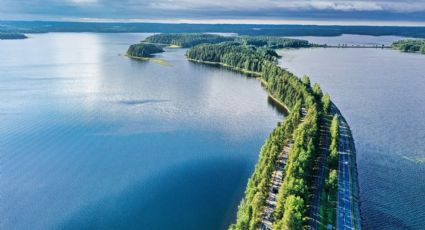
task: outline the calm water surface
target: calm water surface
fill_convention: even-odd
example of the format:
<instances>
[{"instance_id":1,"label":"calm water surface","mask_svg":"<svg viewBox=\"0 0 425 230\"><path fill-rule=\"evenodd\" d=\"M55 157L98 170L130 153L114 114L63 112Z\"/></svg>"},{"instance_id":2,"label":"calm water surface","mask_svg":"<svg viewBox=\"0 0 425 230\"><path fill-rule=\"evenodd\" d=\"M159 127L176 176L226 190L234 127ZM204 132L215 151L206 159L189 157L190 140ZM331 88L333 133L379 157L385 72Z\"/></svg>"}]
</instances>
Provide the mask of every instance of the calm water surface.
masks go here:
<instances>
[{"instance_id":1,"label":"calm water surface","mask_svg":"<svg viewBox=\"0 0 425 230\"><path fill-rule=\"evenodd\" d=\"M171 66L131 60L121 56L128 46L142 39L147 34L129 34L53 33L37 35L23 41L0 41L0 193L1 197L0 218L0 229L85 229L90 228L119 229L224 229L233 220L246 183L255 165L260 147L270 132L283 117L268 102L266 93L257 81L229 71L191 63L184 59L185 50L171 49L161 55Z\"/></svg>"},{"instance_id":2,"label":"calm water surface","mask_svg":"<svg viewBox=\"0 0 425 230\"><path fill-rule=\"evenodd\" d=\"M320 83L324 91L328 92L339 107L352 128L357 150L357 159L360 185L363 225L365 229L425 229L425 91L425 55L404 53L392 50L372 49L317 49L288 50L279 52L283 57L280 64L298 75L308 74L313 81ZM331 42L352 44L349 41L374 42L380 39L389 43L398 37L384 37L354 36L346 35L342 37L331 38L315 37L313 41Z\"/></svg>"}]
</instances>

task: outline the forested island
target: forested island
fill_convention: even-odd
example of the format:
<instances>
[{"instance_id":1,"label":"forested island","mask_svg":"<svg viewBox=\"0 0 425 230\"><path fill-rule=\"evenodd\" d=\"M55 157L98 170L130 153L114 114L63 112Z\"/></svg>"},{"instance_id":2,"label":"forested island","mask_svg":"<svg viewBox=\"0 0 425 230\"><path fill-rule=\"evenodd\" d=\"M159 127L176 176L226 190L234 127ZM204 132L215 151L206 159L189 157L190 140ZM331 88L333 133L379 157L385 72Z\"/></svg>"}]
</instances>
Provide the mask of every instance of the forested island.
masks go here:
<instances>
[{"instance_id":1,"label":"forested island","mask_svg":"<svg viewBox=\"0 0 425 230\"><path fill-rule=\"evenodd\" d=\"M22 39L26 39L27 37L26 35L18 33L0 33L0 40L9 40Z\"/></svg>"},{"instance_id":2,"label":"forested island","mask_svg":"<svg viewBox=\"0 0 425 230\"><path fill-rule=\"evenodd\" d=\"M312 84L307 76L300 78L277 65L278 56L274 49L279 48L295 48L312 46L307 41L292 39L269 37L221 37L225 41L220 42L216 35L188 35L158 34L146 39L146 41L176 45L178 40L184 40L186 46L194 46L187 50L186 56L190 61L221 66L257 77L274 100L288 110L288 115L272 132L261 149L257 165L247 184L244 197L239 205L236 222L228 228L234 230L259 229L301 229L309 227L313 229L328 229L328 227L348 226L354 229L360 229L360 218L359 214L356 165L354 144L348 126L337 108L332 102L328 94L324 94L318 84ZM347 210L337 201L338 197L349 203L351 208ZM206 40L212 38L213 43L199 43L199 36ZM347 223L337 218L339 216L349 216ZM349 144L343 146L339 146L340 138ZM344 151L351 153L343 156L339 153ZM342 160L347 167L340 167ZM343 127L344 133L340 133L339 127ZM189 37L194 38L193 44ZM347 173L353 176L346 177ZM338 183L344 186L339 188Z\"/></svg>"},{"instance_id":3,"label":"forested island","mask_svg":"<svg viewBox=\"0 0 425 230\"><path fill-rule=\"evenodd\" d=\"M416 52L425 54L425 40L407 39L398 41L392 43L392 47L395 49L405 52Z\"/></svg>"},{"instance_id":4,"label":"forested island","mask_svg":"<svg viewBox=\"0 0 425 230\"><path fill-rule=\"evenodd\" d=\"M174 34L158 34L147 37L143 42L148 43L152 43L161 45L176 46L185 48L189 48L201 44L215 44L225 42L235 42L234 44L246 45L247 46L264 47L276 49L277 48L295 48L308 47L313 46L309 42L305 40L284 38L280 37L266 36L223 36L212 34L203 34L181 33Z\"/></svg>"},{"instance_id":5,"label":"forested island","mask_svg":"<svg viewBox=\"0 0 425 230\"><path fill-rule=\"evenodd\" d=\"M153 56L153 54L164 52L164 50L160 46L152 44L142 43L138 43L140 44L135 44L131 45L127 51L127 56L135 58L148 58Z\"/></svg>"},{"instance_id":6,"label":"forested island","mask_svg":"<svg viewBox=\"0 0 425 230\"><path fill-rule=\"evenodd\" d=\"M196 45L206 43L210 43L210 44L223 42L227 41L231 41L234 39L231 37L226 37L217 35L209 34L187 34L182 33L178 34L159 34L150 36L145 39L144 42L151 43L173 46L186 48L195 46Z\"/></svg>"}]
</instances>

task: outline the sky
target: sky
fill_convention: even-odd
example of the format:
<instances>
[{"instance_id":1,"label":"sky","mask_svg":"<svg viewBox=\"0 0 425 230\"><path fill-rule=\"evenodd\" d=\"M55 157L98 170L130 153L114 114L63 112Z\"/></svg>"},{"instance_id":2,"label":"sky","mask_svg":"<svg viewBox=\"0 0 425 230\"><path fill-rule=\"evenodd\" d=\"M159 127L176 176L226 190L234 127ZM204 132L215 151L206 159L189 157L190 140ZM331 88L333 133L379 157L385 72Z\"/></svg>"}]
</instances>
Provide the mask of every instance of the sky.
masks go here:
<instances>
[{"instance_id":1,"label":"sky","mask_svg":"<svg viewBox=\"0 0 425 230\"><path fill-rule=\"evenodd\" d=\"M293 22L297 24L333 24L371 24L396 25L400 24L407 25L425 25L425 0L389 0L385 1L365 0L347 0L343 1L321 0L185 0L0 0L0 20L36 20L95 21L166 22L233 23L261 23L284 24Z\"/></svg>"}]
</instances>

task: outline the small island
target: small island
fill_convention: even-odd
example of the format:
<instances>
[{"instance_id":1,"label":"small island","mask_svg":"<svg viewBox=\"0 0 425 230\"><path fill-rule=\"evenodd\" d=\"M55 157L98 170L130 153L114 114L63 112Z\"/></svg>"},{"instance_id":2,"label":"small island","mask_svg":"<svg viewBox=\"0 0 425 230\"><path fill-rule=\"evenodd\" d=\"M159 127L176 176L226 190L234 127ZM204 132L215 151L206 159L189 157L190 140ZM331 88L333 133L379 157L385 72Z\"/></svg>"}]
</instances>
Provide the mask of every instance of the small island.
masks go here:
<instances>
[{"instance_id":1,"label":"small island","mask_svg":"<svg viewBox=\"0 0 425 230\"><path fill-rule=\"evenodd\" d=\"M425 40L416 39L418 40L412 39L407 39L403 40L397 41L392 44L392 48L398 50L405 52L412 52L425 54Z\"/></svg>"},{"instance_id":2,"label":"small island","mask_svg":"<svg viewBox=\"0 0 425 230\"><path fill-rule=\"evenodd\" d=\"M25 34L15 33L0 33L0 40L9 40L24 39L28 38Z\"/></svg>"},{"instance_id":3,"label":"small island","mask_svg":"<svg viewBox=\"0 0 425 230\"><path fill-rule=\"evenodd\" d=\"M154 44L144 43L138 43L140 44L135 44L131 45L127 51L127 56L131 58L140 59L145 59L153 57L153 54L164 52L163 48L160 46Z\"/></svg>"}]
</instances>

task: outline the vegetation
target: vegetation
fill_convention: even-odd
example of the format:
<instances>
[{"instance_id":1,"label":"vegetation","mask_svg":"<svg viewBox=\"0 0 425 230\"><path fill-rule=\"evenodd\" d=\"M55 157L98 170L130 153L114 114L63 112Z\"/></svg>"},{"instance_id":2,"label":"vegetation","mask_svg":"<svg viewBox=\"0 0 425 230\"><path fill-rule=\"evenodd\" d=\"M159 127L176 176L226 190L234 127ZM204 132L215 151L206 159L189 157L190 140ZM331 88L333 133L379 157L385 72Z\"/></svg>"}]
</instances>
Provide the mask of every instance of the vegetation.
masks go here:
<instances>
[{"instance_id":1,"label":"vegetation","mask_svg":"<svg viewBox=\"0 0 425 230\"><path fill-rule=\"evenodd\" d=\"M322 96L321 100L323 108L323 110L326 114L330 112L330 108L331 102L329 94L326 94Z\"/></svg>"},{"instance_id":2,"label":"vegetation","mask_svg":"<svg viewBox=\"0 0 425 230\"><path fill-rule=\"evenodd\" d=\"M266 46L258 47L237 42L228 42L217 44L205 44L196 46L187 51L188 58L207 63L214 63L230 67L237 70L244 70L257 73L265 84L268 91L272 96L287 106L290 110L289 116L271 134L262 148L256 168L248 183L244 198L240 204L236 223L230 226L231 229L258 229L270 186L272 175L276 168L278 158L287 142L293 142L285 168L285 176L277 198L277 204L274 215L274 224L276 229L298 229L304 225L309 201L308 191L312 183L312 166L317 154L319 106L321 108L321 92L320 87L316 86L314 94L308 76L301 80L291 73L277 66L277 54ZM302 108L307 111L302 120ZM315 99L318 95L319 100Z\"/></svg>"},{"instance_id":3,"label":"vegetation","mask_svg":"<svg viewBox=\"0 0 425 230\"><path fill-rule=\"evenodd\" d=\"M339 130L338 117L339 116L335 115L332 120L331 124L330 131L331 140L329 150L330 154L329 155L328 162L329 168L333 169L337 169L338 165L338 140Z\"/></svg>"},{"instance_id":4,"label":"vegetation","mask_svg":"<svg viewBox=\"0 0 425 230\"><path fill-rule=\"evenodd\" d=\"M4 40L21 39L26 39L27 37L26 35L17 33L0 33L0 40Z\"/></svg>"},{"instance_id":5,"label":"vegetation","mask_svg":"<svg viewBox=\"0 0 425 230\"><path fill-rule=\"evenodd\" d=\"M182 33L178 34L158 34L147 37L144 42L160 44L169 45L173 45L185 48L192 47L196 45L205 43L212 44L228 41L232 41L235 39L232 37L227 37L218 35L208 34L189 34Z\"/></svg>"},{"instance_id":6,"label":"vegetation","mask_svg":"<svg viewBox=\"0 0 425 230\"><path fill-rule=\"evenodd\" d=\"M235 41L239 42L242 44L251 46L262 47L267 47L275 49L282 48L293 48L308 47L310 46L309 42L305 40L295 39L284 38L280 37L268 36L241 36L243 37L239 37L235 38Z\"/></svg>"},{"instance_id":7,"label":"vegetation","mask_svg":"<svg viewBox=\"0 0 425 230\"><path fill-rule=\"evenodd\" d=\"M245 193L245 197L242 201L239 207L237 223L229 227L232 229L256 229L261 220L261 216L267 196L268 191L271 178L273 172L277 166L277 159L284 146L291 138L291 134L300 121L300 112L292 112L284 122L279 124L277 128L272 132L266 141L261 150L259 159L253 174L249 180ZM299 110L300 105L296 106Z\"/></svg>"},{"instance_id":8,"label":"vegetation","mask_svg":"<svg viewBox=\"0 0 425 230\"><path fill-rule=\"evenodd\" d=\"M309 203L309 189L312 183L312 166L317 154L317 148L318 128L317 123L318 115L316 107L312 106L308 111L304 121L298 127L293 134L294 144L290 150L289 155L285 169L285 175L284 180L277 197L277 203L274 215L275 220L274 227L276 229L301 229L299 228L293 228L293 223L287 220L298 220L300 216L304 218L298 221L302 224L307 213L306 205ZM289 200L292 196L299 201L296 206Z\"/></svg>"},{"instance_id":9,"label":"vegetation","mask_svg":"<svg viewBox=\"0 0 425 230\"><path fill-rule=\"evenodd\" d=\"M400 50L404 52L417 52L424 53L425 55L425 40L420 40L406 39L408 40L403 40L397 41L392 44L392 47L395 49Z\"/></svg>"},{"instance_id":10,"label":"vegetation","mask_svg":"<svg viewBox=\"0 0 425 230\"><path fill-rule=\"evenodd\" d=\"M313 165L318 156L319 122L329 114L331 103L329 95L323 93L318 83L311 86L311 80L306 76L299 78L277 65L278 55L274 49L288 47L305 47L311 45L306 41L262 36L258 37L225 37L217 35L197 34L160 34L147 37L142 45L177 45L183 47L191 47L186 54L189 60L210 64L220 65L239 71L255 74L264 84L270 95L289 110L289 114L283 122L279 123L267 139L261 150L258 162L253 173L248 182L244 197L239 206L236 223L232 224L229 228L235 230L258 229L261 223L272 180L273 172L277 169L279 157L286 145L291 144L284 170L283 182L277 194L276 203L272 216L274 229L302 229L307 224L311 189L314 179ZM322 195L326 201L321 209L324 214L327 223L334 223L337 182L338 136L338 117L333 118L331 128L330 156L328 158L328 171L325 171L325 190ZM139 53L138 45L129 48L129 54Z\"/></svg>"},{"instance_id":11,"label":"vegetation","mask_svg":"<svg viewBox=\"0 0 425 230\"><path fill-rule=\"evenodd\" d=\"M139 57L143 58L152 57L153 54L158 53L164 52L164 50L159 46L152 44L142 43L138 43L140 44L135 44L131 45L127 51L127 55L131 57Z\"/></svg>"},{"instance_id":12,"label":"vegetation","mask_svg":"<svg viewBox=\"0 0 425 230\"><path fill-rule=\"evenodd\" d=\"M338 152L339 130L338 115L335 115L331 121L330 132L330 138L329 155L327 161L327 166L325 172L326 177L325 180L325 185L322 191L321 196L321 205L320 209L321 223L320 229L327 229L328 225L336 226L336 205L338 182L338 174L337 176L338 168Z\"/></svg>"},{"instance_id":13,"label":"vegetation","mask_svg":"<svg viewBox=\"0 0 425 230\"><path fill-rule=\"evenodd\" d=\"M275 51L270 49L264 48L259 48L247 46L242 46L238 43L231 42L233 43L208 44L200 45L188 50L186 55L190 59L205 62L223 64L221 65L226 66L241 70L245 70L255 72L262 72L264 67L265 68L271 65L268 63L276 63L278 55Z\"/></svg>"},{"instance_id":14,"label":"vegetation","mask_svg":"<svg viewBox=\"0 0 425 230\"><path fill-rule=\"evenodd\" d=\"M235 44L241 44L247 46L262 47L274 49L281 48L292 48L309 47L310 43L306 40L283 38L279 37L265 36L223 36L211 34L195 34L175 33L173 34L158 34L147 37L143 42L152 43L166 45L172 45L187 48L195 46L201 44L215 44L225 42L235 42Z\"/></svg>"}]
</instances>

